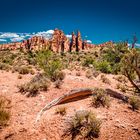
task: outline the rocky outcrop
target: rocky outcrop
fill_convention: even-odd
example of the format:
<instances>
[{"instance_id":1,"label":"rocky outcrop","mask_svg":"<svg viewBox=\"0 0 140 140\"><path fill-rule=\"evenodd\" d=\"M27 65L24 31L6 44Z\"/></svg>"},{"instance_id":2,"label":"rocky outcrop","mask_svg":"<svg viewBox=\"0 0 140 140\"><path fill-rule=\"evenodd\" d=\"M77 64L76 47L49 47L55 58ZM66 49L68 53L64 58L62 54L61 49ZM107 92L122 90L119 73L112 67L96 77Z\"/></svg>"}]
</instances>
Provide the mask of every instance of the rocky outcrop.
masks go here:
<instances>
[{"instance_id":1,"label":"rocky outcrop","mask_svg":"<svg viewBox=\"0 0 140 140\"><path fill-rule=\"evenodd\" d=\"M32 38L25 40L21 42L17 42L13 43L5 44L0 45L0 50L8 50L6 49L12 50L21 49L25 51L35 51L43 49L49 49L53 51L58 53L71 52L75 51L78 52L78 51L87 49L92 48L96 45L92 44L89 44L85 39L84 41L82 40L80 31L77 32L77 35L74 34L74 32L72 32L72 37L71 39L67 38L65 34L64 34L62 30L55 29L51 39L46 39L41 36L33 36Z\"/></svg>"},{"instance_id":2,"label":"rocky outcrop","mask_svg":"<svg viewBox=\"0 0 140 140\"><path fill-rule=\"evenodd\" d=\"M69 50L69 46L70 42L69 44L69 39L67 38L63 32L63 31L56 29L55 28L53 36L51 40L51 50L55 52L62 52L62 54L65 50L67 52Z\"/></svg>"}]
</instances>

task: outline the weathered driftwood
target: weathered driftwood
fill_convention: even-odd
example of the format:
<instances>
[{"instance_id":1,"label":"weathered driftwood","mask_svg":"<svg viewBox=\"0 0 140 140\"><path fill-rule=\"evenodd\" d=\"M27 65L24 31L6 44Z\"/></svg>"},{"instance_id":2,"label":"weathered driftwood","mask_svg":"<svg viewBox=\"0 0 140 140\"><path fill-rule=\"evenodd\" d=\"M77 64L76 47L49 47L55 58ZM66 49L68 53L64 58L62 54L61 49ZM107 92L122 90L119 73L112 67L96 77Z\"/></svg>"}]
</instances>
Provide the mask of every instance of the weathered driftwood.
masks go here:
<instances>
[{"instance_id":1,"label":"weathered driftwood","mask_svg":"<svg viewBox=\"0 0 140 140\"><path fill-rule=\"evenodd\" d=\"M120 99L126 102L128 102L129 97L122 94L111 89L106 89L107 94L115 98Z\"/></svg>"},{"instance_id":2,"label":"weathered driftwood","mask_svg":"<svg viewBox=\"0 0 140 140\"><path fill-rule=\"evenodd\" d=\"M47 110L54 106L68 101L75 98L84 96L91 95L93 90L89 88L80 89L82 88L78 89L71 90L70 92L69 92L63 95L62 96L55 99L46 105L39 113L37 117L36 122L40 119L41 115Z\"/></svg>"},{"instance_id":3,"label":"weathered driftwood","mask_svg":"<svg viewBox=\"0 0 140 140\"><path fill-rule=\"evenodd\" d=\"M94 92L94 89L88 88L79 88L81 89L76 89L72 90L69 92L63 95L62 96L55 99L49 103L47 104L46 105L39 113L37 116L36 121L37 122L45 111L56 105L68 102L69 101L73 101L71 100L76 99L80 97L80 99L83 97L85 97L93 94L97 92ZM113 97L116 98L120 99L124 101L127 101L128 99L128 97L123 95L123 94L116 92L110 89L106 89L107 93L108 94Z\"/></svg>"}]
</instances>

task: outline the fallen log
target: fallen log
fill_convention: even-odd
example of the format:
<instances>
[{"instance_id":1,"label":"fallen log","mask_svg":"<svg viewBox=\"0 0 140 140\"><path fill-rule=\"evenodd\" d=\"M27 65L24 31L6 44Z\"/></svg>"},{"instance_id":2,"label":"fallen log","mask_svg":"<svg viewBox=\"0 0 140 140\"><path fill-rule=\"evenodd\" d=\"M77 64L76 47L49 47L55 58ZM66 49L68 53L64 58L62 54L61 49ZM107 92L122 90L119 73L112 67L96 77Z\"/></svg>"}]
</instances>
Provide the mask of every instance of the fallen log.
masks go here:
<instances>
[{"instance_id":1,"label":"fallen log","mask_svg":"<svg viewBox=\"0 0 140 140\"><path fill-rule=\"evenodd\" d=\"M79 97L90 95L92 95L93 90L89 88L80 89L82 88L78 89L71 90L70 92L69 92L65 94L60 97L55 99L49 103L41 110L37 116L36 122L37 122L45 111L56 105L61 104L70 100L74 98Z\"/></svg>"},{"instance_id":2,"label":"fallen log","mask_svg":"<svg viewBox=\"0 0 140 140\"><path fill-rule=\"evenodd\" d=\"M36 121L37 123L45 111L56 105L68 102L73 100L74 99L80 98L80 99L87 96L94 94L96 94L96 87L95 89L89 88L79 88L81 89L76 89L72 90L65 94L60 97L59 97L55 99L49 103L45 105L45 107L41 110L37 116ZM113 97L127 102L128 101L128 97L123 95L123 94L116 92L110 89L106 89L107 93L108 94Z\"/></svg>"},{"instance_id":3,"label":"fallen log","mask_svg":"<svg viewBox=\"0 0 140 140\"><path fill-rule=\"evenodd\" d=\"M124 102L128 102L129 97L122 94L111 89L106 89L107 94L115 98L123 100Z\"/></svg>"}]
</instances>

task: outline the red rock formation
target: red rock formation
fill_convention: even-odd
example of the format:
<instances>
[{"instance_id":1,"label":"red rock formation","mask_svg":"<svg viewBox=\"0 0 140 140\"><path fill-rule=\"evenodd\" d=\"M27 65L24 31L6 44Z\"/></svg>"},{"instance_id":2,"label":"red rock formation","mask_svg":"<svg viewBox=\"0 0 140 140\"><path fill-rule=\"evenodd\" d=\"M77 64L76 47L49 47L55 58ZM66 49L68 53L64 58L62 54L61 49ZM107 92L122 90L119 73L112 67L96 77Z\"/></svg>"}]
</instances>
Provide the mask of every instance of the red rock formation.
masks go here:
<instances>
[{"instance_id":1,"label":"red rock formation","mask_svg":"<svg viewBox=\"0 0 140 140\"><path fill-rule=\"evenodd\" d=\"M69 40L65 35L63 32L63 31L56 29L55 28L53 36L51 40L51 50L55 52L62 52L63 54L64 51L68 51L69 49Z\"/></svg>"},{"instance_id":2,"label":"red rock formation","mask_svg":"<svg viewBox=\"0 0 140 140\"><path fill-rule=\"evenodd\" d=\"M21 49L25 51L35 51L43 49L49 49L55 52L61 53L71 51L78 51L86 49L93 48L95 45L87 43L87 41L82 41L81 36L81 35L80 31L78 31L76 36L73 31L71 40L69 40L63 32L63 31L56 29L55 29L51 39L46 39L40 36L35 36L29 39L25 40L21 42L17 42L13 43L5 44L0 45L0 50L4 50L8 49L10 50Z\"/></svg>"},{"instance_id":3,"label":"red rock formation","mask_svg":"<svg viewBox=\"0 0 140 140\"><path fill-rule=\"evenodd\" d=\"M70 44L69 50L70 52L74 49L72 48L76 48L76 34L75 36L74 32L72 32L72 38Z\"/></svg>"},{"instance_id":4,"label":"red rock formation","mask_svg":"<svg viewBox=\"0 0 140 140\"><path fill-rule=\"evenodd\" d=\"M76 52L77 52L82 49L82 42L81 35L80 31L77 32L76 43Z\"/></svg>"}]
</instances>

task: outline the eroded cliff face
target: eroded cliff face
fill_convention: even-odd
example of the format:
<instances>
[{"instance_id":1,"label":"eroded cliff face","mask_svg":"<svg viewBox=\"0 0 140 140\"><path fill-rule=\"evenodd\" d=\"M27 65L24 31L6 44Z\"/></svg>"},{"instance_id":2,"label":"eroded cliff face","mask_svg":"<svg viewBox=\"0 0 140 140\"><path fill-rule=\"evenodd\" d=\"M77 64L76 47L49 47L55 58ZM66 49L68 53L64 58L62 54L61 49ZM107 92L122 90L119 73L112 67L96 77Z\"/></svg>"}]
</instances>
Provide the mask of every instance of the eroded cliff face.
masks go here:
<instances>
[{"instance_id":1,"label":"eroded cliff face","mask_svg":"<svg viewBox=\"0 0 140 140\"><path fill-rule=\"evenodd\" d=\"M76 51L76 52L87 49L93 48L95 45L93 44L89 44L85 39L84 41L82 40L80 31L77 32L77 34L76 36L74 32L72 32L72 37L71 39L67 38L63 31L61 30L55 29L51 39L46 39L40 36L33 36L32 38L25 40L21 42L17 42L13 43L5 44L0 45L0 50L5 50L7 49L12 50L21 49L25 51L35 51L45 49L49 49L55 52L60 53L68 52L72 52Z\"/></svg>"}]
</instances>

